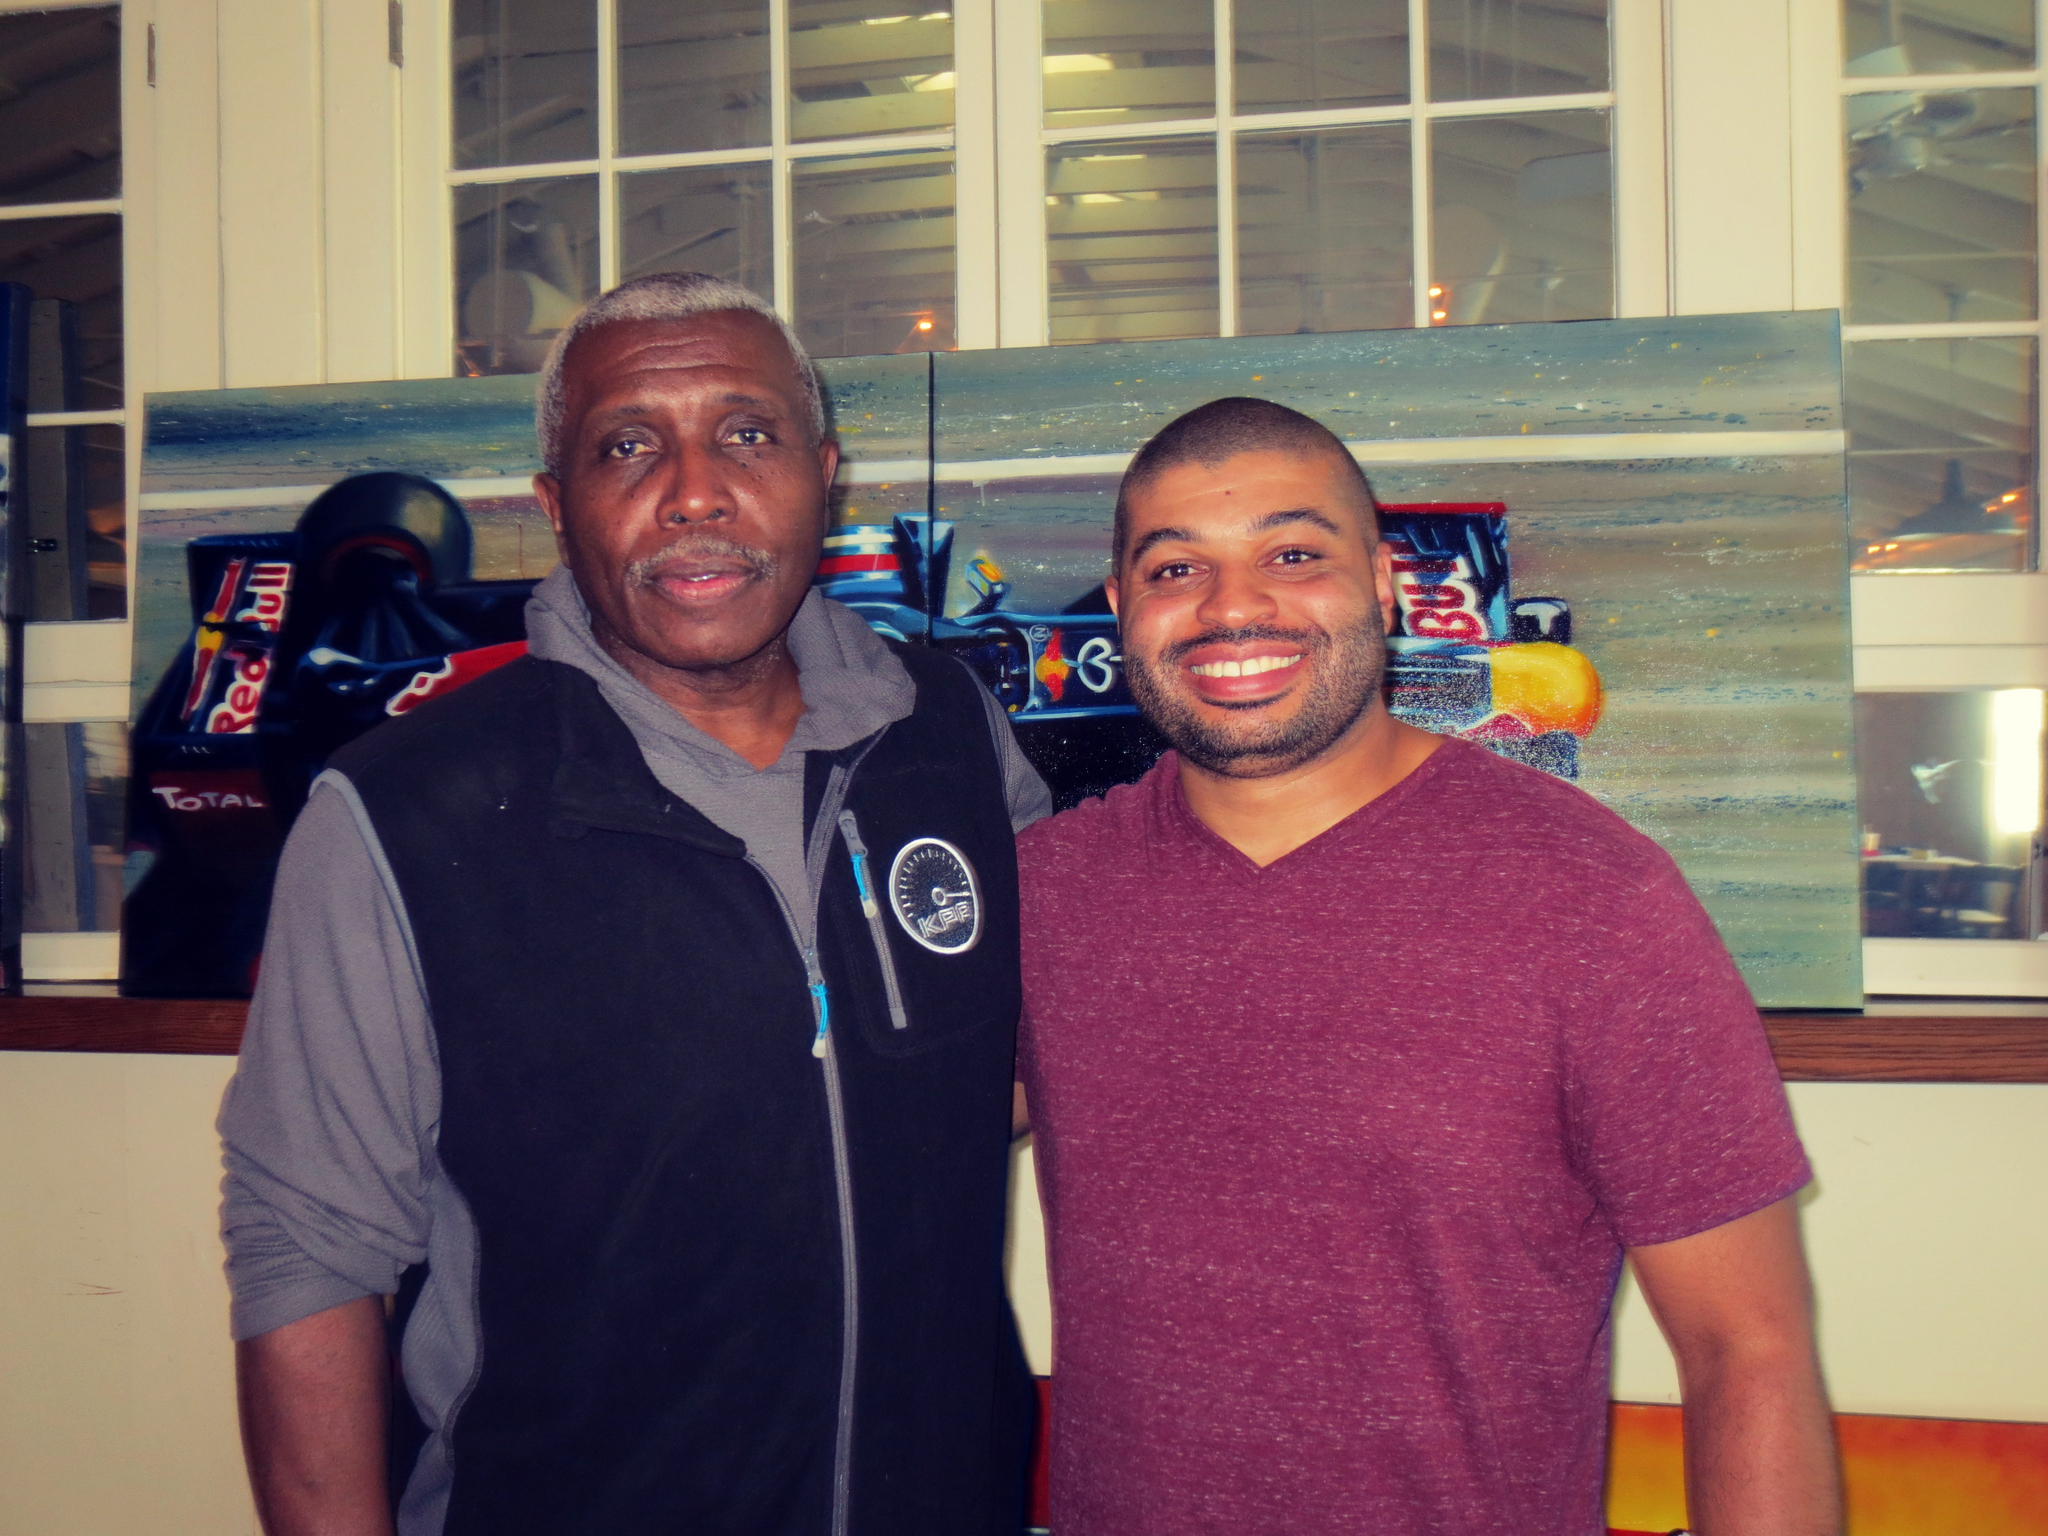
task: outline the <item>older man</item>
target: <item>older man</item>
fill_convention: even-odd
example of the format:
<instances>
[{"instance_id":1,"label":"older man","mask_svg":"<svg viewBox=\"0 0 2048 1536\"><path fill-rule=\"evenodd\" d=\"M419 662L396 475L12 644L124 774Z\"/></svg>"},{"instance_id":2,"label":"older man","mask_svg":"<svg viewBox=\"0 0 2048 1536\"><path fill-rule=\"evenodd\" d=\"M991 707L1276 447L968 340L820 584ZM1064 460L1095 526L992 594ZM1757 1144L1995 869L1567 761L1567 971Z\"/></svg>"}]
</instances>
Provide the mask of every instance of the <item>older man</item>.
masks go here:
<instances>
[{"instance_id":1,"label":"older man","mask_svg":"<svg viewBox=\"0 0 2048 1536\"><path fill-rule=\"evenodd\" d=\"M1679 1359L1694 1523L1715 1536L1823 1536L1837 1526L1833 1460L1792 1198L1809 1177L1753 1007L1710 923L1666 854L1574 786L1393 719L1380 692L1395 591L1369 488L1342 444L1313 420L1267 401L1217 400L1164 427L1131 464L1118 503L1111 585L1133 695L1174 748L1141 782L1034 828L1020 843L1027 1013L1020 1053L1048 1218L1057 1329L1051 1516L1060 1535L1591 1536L1600 1531L1611 1297L1626 1254ZM1073 942L1074 892L1086 893L1088 943Z\"/></svg>"},{"instance_id":2,"label":"older man","mask_svg":"<svg viewBox=\"0 0 2048 1536\"><path fill-rule=\"evenodd\" d=\"M540 390L541 498L563 557L527 611L532 655L351 745L320 780L287 848L245 1054L224 1109L227 1235L249 1461L268 1531L388 1533L386 1296L401 1294L403 1402L425 1433L394 1466L400 1536L679 1532L751 1536L1015 1532L1031 1399L999 1275L1017 967L1013 831L1048 808L997 707L956 662L878 639L855 615L811 593L836 462L811 364L766 303L699 274L636 279L593 304L558 341Z\"/></svg>"}]
</instances>

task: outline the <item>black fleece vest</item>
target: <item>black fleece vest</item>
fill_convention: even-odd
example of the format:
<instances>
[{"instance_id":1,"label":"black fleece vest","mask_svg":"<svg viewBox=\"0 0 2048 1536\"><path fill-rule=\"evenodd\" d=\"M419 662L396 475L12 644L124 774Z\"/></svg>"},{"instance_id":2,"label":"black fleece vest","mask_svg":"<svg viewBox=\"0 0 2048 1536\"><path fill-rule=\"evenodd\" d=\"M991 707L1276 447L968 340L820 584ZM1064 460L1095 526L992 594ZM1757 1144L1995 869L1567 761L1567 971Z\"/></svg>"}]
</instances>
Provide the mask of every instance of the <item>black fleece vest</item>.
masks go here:
<instances>
[{"instance_id":1,"label":"black fleece vest","mask_svg":"<svg viewBox=\"0 0 2048 1536\"><path fill-rule=\"evenodd\" d=\"M734 839L662 788L590 678L567 666L528 658L370 734L334 758L367 805L416 934L444 1084L438 1155L478 1224L481 1368L454 1416L449 1534L832 1536L845 1306L841 1207L830 1104L806 963L775 891ZM820 901L817 950L843 1107L857 1280L850 1475L843 1499L850 1536L1015 1536L1032 1400L1000 1274L1018 983L1015 859L998 764L974 681L948 657L900 647L918 693L915 713L854 748L807 761L807 813L814 821L834 764L853 765L844 803L868 855L872 920L837 816ZM981 933L965 953L943 953L912 937L881 888L899 849L926 837L945 840L974 867ZM895 967L898 1008L893 1016L878 943Z\"/></svg>"}]
</instances>

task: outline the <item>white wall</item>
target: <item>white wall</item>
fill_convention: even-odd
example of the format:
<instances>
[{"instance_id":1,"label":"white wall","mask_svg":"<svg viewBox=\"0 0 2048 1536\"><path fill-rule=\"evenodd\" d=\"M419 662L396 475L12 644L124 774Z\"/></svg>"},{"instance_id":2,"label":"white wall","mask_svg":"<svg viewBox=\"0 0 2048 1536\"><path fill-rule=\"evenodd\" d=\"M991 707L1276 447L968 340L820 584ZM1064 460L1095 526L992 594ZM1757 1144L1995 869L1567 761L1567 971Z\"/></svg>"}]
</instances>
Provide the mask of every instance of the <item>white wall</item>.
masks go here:
<instances>
[{"instance_id":1,"label":"white wall","mask_svg":"<svg viewBox=\"0 0 2048 1536\"><path fill-rule=\"evenodd\" d=\"M0 1532L14 1536L231 1536L257 1530L239 1455L217 1220L218 1150L211 1123L233 1062L220 1058L0 1052Z\"/></svg>"}]
</instances>

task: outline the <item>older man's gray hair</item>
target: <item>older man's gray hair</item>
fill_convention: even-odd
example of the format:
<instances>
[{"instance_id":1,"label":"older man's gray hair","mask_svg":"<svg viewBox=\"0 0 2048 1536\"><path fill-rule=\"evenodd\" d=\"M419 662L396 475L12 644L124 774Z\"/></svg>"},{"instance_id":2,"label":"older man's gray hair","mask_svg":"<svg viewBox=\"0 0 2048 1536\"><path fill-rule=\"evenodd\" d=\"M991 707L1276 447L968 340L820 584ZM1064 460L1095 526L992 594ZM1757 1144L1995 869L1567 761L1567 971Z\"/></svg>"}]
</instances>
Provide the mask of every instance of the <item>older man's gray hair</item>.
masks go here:
<instances>
[{"instance_id":1,"label":"older man's gray hair","mask_svg":"<svg viewBox=\"0 0 2048 1536\"><path fill-rule=\"evenodd\" d=\"M607 325L641 321L678 321L709 313L741 311L762 315L774 323L788 345L807 408L814 442L823 438L826 426L822 392L817 371L794 332L768 301L741 285L703 272L653 273L626 281L592 302L555 338L542 372L536 407L536 427L543 462L548 472L560 479L566 457L568 427L564 364L569 348L579 336Z\"/></svg>"}]
</instances>

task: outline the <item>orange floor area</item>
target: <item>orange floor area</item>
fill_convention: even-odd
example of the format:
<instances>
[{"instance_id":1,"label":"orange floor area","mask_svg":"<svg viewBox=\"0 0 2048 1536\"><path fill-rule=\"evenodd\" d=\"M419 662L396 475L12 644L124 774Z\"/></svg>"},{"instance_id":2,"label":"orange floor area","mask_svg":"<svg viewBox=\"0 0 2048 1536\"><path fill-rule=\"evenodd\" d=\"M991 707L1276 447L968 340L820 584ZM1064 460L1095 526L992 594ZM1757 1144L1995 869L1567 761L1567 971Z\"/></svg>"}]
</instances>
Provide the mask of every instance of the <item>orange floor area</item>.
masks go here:
<instances>
[{"instance_id":1,"label":"orange floor area","mask_svg":"<svg viewBox=\"0 0 2048 1536\"><path fill-rule=\"evenodd\" d=\"M1837 1418L1846 1493L1849 1536L2048 1536L2048 1424L2035 1424L1844 1415ZM1615 1531L1667 1532L1685 1525L1680 1409L1666 1406L1619 1404L1614 1406L1607 1521Z\"/></svg>"}]
</instances>

